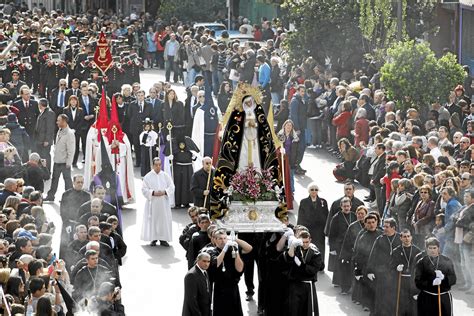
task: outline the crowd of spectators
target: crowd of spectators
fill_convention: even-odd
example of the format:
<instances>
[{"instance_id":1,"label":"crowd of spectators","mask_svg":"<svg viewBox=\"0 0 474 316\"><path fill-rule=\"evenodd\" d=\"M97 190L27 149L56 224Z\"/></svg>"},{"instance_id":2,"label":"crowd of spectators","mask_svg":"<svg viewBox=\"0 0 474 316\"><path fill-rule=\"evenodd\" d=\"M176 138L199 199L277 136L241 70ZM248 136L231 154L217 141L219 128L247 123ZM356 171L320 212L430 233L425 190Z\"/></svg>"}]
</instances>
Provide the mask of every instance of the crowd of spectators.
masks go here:
<instances>
[{"instance_id":1,"label":"crowd of spectators","mask_svg":"<svg viewBox=\"0 0 474 316\"><path fill-rule=\"evenodd\" d=\"M0 37L10 42L0 55L0 72L3 84L0 95L0 181L3 187L0 193L0 221L1 283L12 313L40 314L52 308L58 314L70 314L86 300L95 308L121 312L119 266L126 251L116 207L104 200L106 188L97 185L91 193L83 189L83 177L75 175L61 199L61 246L59 256L52 248L54 224L48 221L42 206L44 182L51 178L51 162L63 164L64 170L77 168L81 150L84 158L87 132L94 120L101 88L106 86L108 96L116 96L120 121L138 156L141 129L135 130L147 115L156 127L169 121L188 136L198 96L216 97L218 107L224 113L238 81L262 87L265 111L275 110L276 135L284 142L291 171L291 186L295 177L306 174L301 165L305 151L328 152L343 161L333 171L338 182L355 181L370 189L366 208L354 195L354 184L345 184L344 198L333 202L330 208L325 200L318 197L318 185L310 185L307 203L300 203L299 231L308 231L320 254L325 257L325 238L329 237L329 269L335 272L333 283L342 288L342 295L354 288L361 277L372 279L365 268L352 270L341 264L356 264L362 255L371 255L344 243L345 235L352 232L355 241L358 230L348 230L350 222L359 222L360 228L370 231L384 225L385 235L393 236L394 230L412 234L415 244L423 249L426 236L437 236L442 253L452 259L461 290L472 291L472 275L474 144L474 110L471 81L455 87L446 104L437 103L407 109L397 108L397 100L388 99L376 73L339 73L309 58L300 65L289 67L282 43L286 36L284 28L266 19L252 26L247 19L238 19L236 26L242 34L253 34L255 40L243 43L233 40L226 31L217 39L213 31L202 27L196 29L175 19L168 24L145 15L123 18L99 14L68 16L59 11L13 10L0 21ZM211 223L207 215L194 211L194 230L184 231L182 242L191 268L201 248L223 234L206 234ZM103 78L85 62L92 54L100 30L105 32L119 59ZM75 144L71 159L56 162L50 153L58 130L68 127L74 131ZM139 83L139 71L145 67L166 69L166 82L155 83L146 96ZM248 265L262 254L246 257L257 241L246 242L239 239L231 247L244 248L243 262ZM271 259L288 250L275 244L281 239L284 245L292 235L289 230L272 241ZM186 100L179 101L170 81L172 73L174 83L185 84L188 94ZM60 53L60 61L39 62L40 54ZM356 296L354 300L371 309L374 303ZM259 296L261 310L275 308ZM322 216L301 216L314 208ZM335 225L344 217L349 216L347 227ZM132 110L145 103L139 116ZM240 267L235 275L251 270ZM250 300L254 290L249 286L247 295ZM60 175L53 175L52 182L57 184ZM314 266L322 270L324 266L319 262ZM45 199L54 201L54 196L48 195ZM270 256L262 258L269 264ZM122 44L128 51L123 55Z\"/></svg>"}]
</instances>

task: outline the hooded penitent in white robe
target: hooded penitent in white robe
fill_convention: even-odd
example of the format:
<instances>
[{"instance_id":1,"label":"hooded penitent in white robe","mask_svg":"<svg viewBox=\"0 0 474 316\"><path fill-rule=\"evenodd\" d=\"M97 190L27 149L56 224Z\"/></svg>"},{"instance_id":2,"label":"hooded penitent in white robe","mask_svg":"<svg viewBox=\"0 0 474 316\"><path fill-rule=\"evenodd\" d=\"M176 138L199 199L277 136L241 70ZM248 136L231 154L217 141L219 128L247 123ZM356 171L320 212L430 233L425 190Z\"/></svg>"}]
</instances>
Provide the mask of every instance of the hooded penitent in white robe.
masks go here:
<instances>
[{"instance_id":1,"label":"hooded penitent in white robe","mask_svg":"<svg viewBox=\"0 0 474 316\"><path fill-rule=\"evenodd\" d=\"M146 200L142 224L141 239L145 241L163 240L168 242L172 240L172 218L170 202L170 196L173 196L175 188L171 177L166 173L162 171L156 173L153 169L143 177L142 192ZM158 197L152 195L153 191L166 191L166 195Z\"/></svg>"},{"instance_id":2,"label":"hooded penitent in white robe","mask_svg":"<svg viewBox=\"0 0 474 316\"><path fill-rule=\"evenodd\" d=\"M111 153L111 147L107 138L108 137L103 136L103 141L105 141L106 149L109 155L109 159L120 180L121 191L123 195L123 199L125 203L130 203L135 200L134 181L134 173L130 142L125 134L123 138L124 143L120 143L119 148L120 153L115 158L115 155ZM91 127L88 132L86 146L86 154L84 168L84 181L86 187L88 188L95 175L101 171L101 153L100 144L97 138L97 128Z\"/></svg>"}]
</instances>

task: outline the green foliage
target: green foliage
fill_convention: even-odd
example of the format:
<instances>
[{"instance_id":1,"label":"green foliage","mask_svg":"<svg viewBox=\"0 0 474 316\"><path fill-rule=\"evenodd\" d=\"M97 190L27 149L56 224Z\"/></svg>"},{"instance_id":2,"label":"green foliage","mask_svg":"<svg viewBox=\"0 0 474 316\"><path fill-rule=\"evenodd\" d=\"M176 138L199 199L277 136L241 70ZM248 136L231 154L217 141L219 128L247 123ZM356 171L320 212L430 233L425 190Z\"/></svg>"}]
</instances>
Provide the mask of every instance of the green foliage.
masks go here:
<instances>
[{"instance_id":1,"label":"green foliage","mask_svg":"<svg viewBox=\"0 0 474 316\"><path fill-rule=\"evenodd\" d=\"M311 56L320 64L324 64L326 57L330 57L332 66L341 68L337 70L351 70L359 67L363 57L362 38L358 24L359 22L359 4L355 1L325 0L318 1L312 0L285 0L283 6L283 18L286 22L291 23L295 26L296 31L288 35L287 44L291 61L299 63L307 57Z\"/></svg>"},{"instance_id":2,"label":"green foliage","mask_svg":"<svg viewBox=\"0 0 474 316\"><path fill-rule=\"evenodd\" d=\"M182 21L205 22L211 22L223 17L222 16L226 9L226 1L222 0L199 0L201 1L185 0L174 1L168 0L163 0L158 12L159 16L166 21L170 21L172 17L175 17Z\"/></svg>"},{"instance_id":3,"label":"green foliage","mask_svg":"<svg viewBox=\"0 0 474 316\"><path fill-rule=\"evenodd\" d=\"M401 40L421 39L428 33L436 33L437 27L434 23L435 7L438 0L359 0L360 4L360 12L359 25L365 40L366 50L370 57L376 61L383 61L386 55L386 49L394 44L397 40L397 9L398 1L401 1L402 7L402 27Z\"/></svg>"},{"instance_id":4,"label":"green foliage","mask_svg":"<svg viewBox=\"0 0 474 316\"><path fill-rule=\"evenodd\" d=\"M381 81L387 92L389 97L397 102L398 105L405 109L411 107L420 108L428 105L437 100L443 101L447 99L450 91L458 84L463 83L464 73L462 67L457 63L454 55L448 54L439 59L437 59L434 53L426 43L416 43L413 41L407 41L396 44L387 51L387 61L381 69Z\"/></svg>"}]
</instances>

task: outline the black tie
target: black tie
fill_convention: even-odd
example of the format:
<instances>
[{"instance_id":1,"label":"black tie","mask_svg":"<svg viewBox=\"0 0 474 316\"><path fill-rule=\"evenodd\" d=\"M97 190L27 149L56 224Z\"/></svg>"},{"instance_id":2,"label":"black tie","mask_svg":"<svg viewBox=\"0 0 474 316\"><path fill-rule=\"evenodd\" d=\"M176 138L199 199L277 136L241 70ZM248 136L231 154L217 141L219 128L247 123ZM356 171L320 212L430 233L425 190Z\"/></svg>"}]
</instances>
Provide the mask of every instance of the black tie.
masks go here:
<instances>
[{"instance_id":1,"label":"black tie","mask_svg":"<svg viewBox=\"0 0 474 316\"><path fill-rule=\"evenodd\" d=\"M206 280L207 291L209 292L209 280L208 276L207 271L203 271L204 276Z\"/></svg>"}]
</instances>

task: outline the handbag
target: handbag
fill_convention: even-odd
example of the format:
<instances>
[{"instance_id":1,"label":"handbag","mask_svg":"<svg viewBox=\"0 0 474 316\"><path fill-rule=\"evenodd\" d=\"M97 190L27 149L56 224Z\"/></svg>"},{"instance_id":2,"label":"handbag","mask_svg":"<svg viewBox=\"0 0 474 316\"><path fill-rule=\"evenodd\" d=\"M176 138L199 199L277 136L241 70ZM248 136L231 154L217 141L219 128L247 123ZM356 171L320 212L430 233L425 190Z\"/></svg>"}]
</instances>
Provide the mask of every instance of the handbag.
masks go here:
<instances>
[{"instance_id":1,"label":"handbag","mask_svg":"<svg viewBox=\"0 0 474 316\"><path fill-rule=\"evenodd\" d=\"M235 81L239 81L240 79L240 73L235 69L231 69L230 71L229 78L230 80Z\"/></svg>"}]
</instances>

